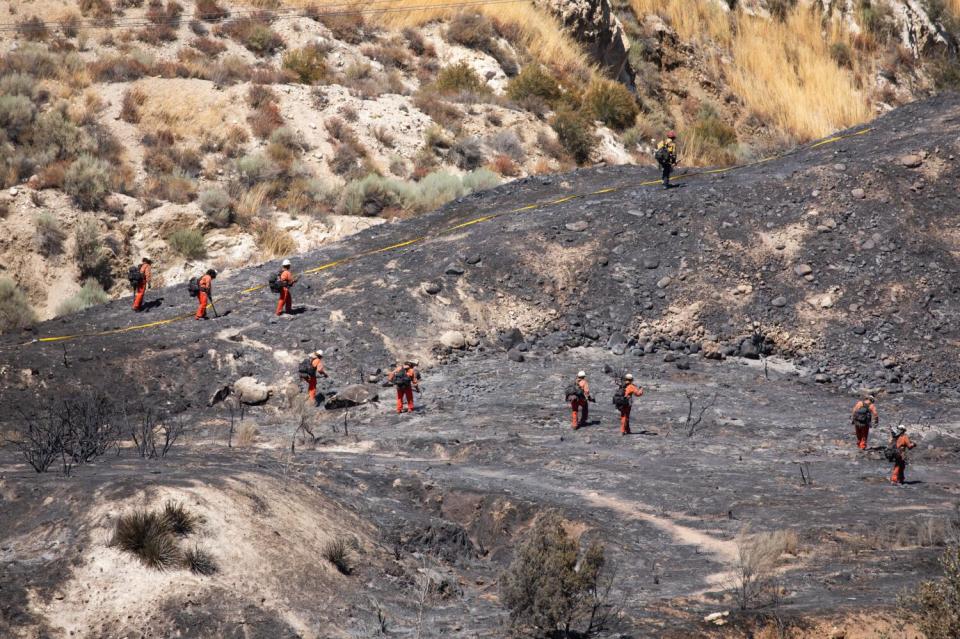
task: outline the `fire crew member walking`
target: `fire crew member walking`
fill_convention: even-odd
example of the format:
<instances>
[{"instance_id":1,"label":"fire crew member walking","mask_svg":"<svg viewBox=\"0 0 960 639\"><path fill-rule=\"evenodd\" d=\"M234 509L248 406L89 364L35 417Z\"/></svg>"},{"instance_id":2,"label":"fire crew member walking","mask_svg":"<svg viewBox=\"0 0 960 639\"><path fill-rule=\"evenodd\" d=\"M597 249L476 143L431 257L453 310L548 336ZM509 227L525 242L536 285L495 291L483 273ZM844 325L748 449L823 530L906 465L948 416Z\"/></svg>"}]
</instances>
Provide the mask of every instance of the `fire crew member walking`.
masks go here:
<instances>
[{"instance_id":1,"label":"fire crew member walking","mask_svg":"<svg viewBox=\"0 0 960 639\"><path fill-rule=\"evenodd\" d=\"M289 289L298 281L294 277L291 271L291 263L289 259L284 259L282 263L282 269L278 279L280 285L279 298L276 309L276 316L282 315L284 311L289 314L292 309L292 297Z\"/></svg>"},{"instance_id":2,"label":"fire crew member walking","mask_svg":"<svg viewBox=\"0 0 960 639\"><path fill-rule=\"evenodd\" d=\"M673 130L667 132L666 139L659 142L655 153L655 158L662 170L662 182L664 187L669 189L671 187L670 178L672 171L678 160L675 140L677 136Z\"/></svg>"},{"instance_id":3,"label":"fire crew member walking","mask_svg":"<svg viewBox=\"0 0 960 639\"><path fill-rule=\"evenodd\" d=\"M862 400L857 402L853 408L851 415L851 421L854 427L859 449L866 449L870 429L871 425L875 427L879 425L878 412L875 403L875 398L871 395L865 395Z\"/></svg>"},{"instance_id":4,"label":"fire crew member walking","mask_svg":"<svg viewBox=\"0 0 960 639\"><path fill-rule=\"evenodd\" d=\"M132 309L137 312L142 311L145 292L149 285L151 277L151 269L152 261L149 257L143 256L139 271L141 275L140 281L136 288L134 301Z\"/></svg>"},{"instance_id":5,"label":"fire crew member walking","mask_svg":"<svg viewBox=\"0 0 960 639\"><path fill-rule=\"evenodd\" d=\"M406 400L407 408L408 412L414 412L413 392L415 388L419 393L419 387L420 375L414 361L398 361L397 366L388 376L388 380L395 385L397 393L397 414L404 413L404 400Z\"/></svg>"},{"instance_id":6,"label":"fire crew member walking","mask_svg":"<svg viewBox=\"0 0 960 639\"><path fill-rule=\"evenodd\" d=\"M891 444L894 466L891 474L890 481L895 484L902 485L905 483L905 468L907 464L906 451L913 448L917 445L909 439L906 433L906 428L902 423L891 429Z\"/></svg>"},{"instance_id":7,"label":"fire crew member walking","mask_svg":"<svg viewBox=\"0 0 960 639\"><path fill-rule=\"evenodd\" d=\"M318 349L309 355L308 360L308 365L306 371L301 371L301 379L307 381L308 385L308 396L315 406L320 406L316 396L317 376L328 377L323 361L323 351Z\"/></svg>"},{"instance_id":8,"label":"fire crew member walking","mask_svg":"<svg viewBox=\"0 0 960 639\"><path fill-rule=\"evenodd\" d=\"M195 317L196 320L207 319L206 313L206 309L208 302L212 301L212 281L217 277L217 271L214 269L209 269L198 281L199 290L198 297L198 308Z\"/></svg>"},{"instance_id":9,"label":"fire crew member walking","mask_svg":"<svg viewBox=\"0 0 960 639\"><path fill-rule=\"evenodd\" d=\"M620 415L620 431L622 436L631 434L630 425L630 416L633 398L643 396L643 389L633 383L633 374L626 374L624 378L623 384L619 387L617 392L620 397L619 402L614 403L619 407Z\"/></svg>"},{"instance_id":10,"label":"fire crew member walking","mask_svg":"<svg viewBox=\"0 0 960 639\"><path fill-rule=\"evenodd\" d=\"M588 423L590 392L589 384L586 378L586 373L582 370L577 373L577 379L575 385L579 392L572 395L570 400L572 413L572 428L575 430Z\"/></svg>"}]
</instances>

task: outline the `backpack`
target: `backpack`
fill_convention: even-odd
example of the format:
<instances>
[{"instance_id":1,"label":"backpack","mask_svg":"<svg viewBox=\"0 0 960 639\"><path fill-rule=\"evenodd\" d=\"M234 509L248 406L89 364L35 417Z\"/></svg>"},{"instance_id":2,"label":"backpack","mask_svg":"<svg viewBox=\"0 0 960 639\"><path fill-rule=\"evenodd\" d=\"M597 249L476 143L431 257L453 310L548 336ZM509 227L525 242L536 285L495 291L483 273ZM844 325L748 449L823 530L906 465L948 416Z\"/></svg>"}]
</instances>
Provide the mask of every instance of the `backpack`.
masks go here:
<instances>
[{"instance_id":1,"label":"backpack","mask_svg":"<svg viewBox=\"0 0 960 639\"><path fill-rule=\"evenodd\" d=\"M622 408L629 405L629 398L625 396L626 390L626 385L619 385L617 391L612 398L612 402L614 406L618 408Z\"/></svg>"},{"instance_id":2,"label":"backpack","mask_svg":"<svg viewBox=\"0 0 960 639\"><path fill-rule=\"evenodd\" d=\"M867 425L871 423L872 419L872 413L867 405L863 405L854 412L854 421L859 424L863 425Z\"/></svg>"},{"instance_id":3,"label":"backpack","mask_svg":"<svg viewBox=\"0 0 960 639\"><path fill-rule=\"evenodd\" d=\"M410 375L408 373L406 368L401 368L400 371L396 372L393 377L393 383L395 386L402 387L410 386L412 382Z\"/></svg>"},{"instance_id":4,"label":"backpack","mask_svg":"<svg viewBox=\"0 0 960 639\"><path fill-rule=\"evenodd\" d=\"M310 358L307 358L300 362L298 369L299 374L303 376L314 377L316 376L316 368L314 367Z\"/></svg>"},{"instance_id":5,"label":"backpack","mask_svg":"<svg viewBox=\"0 0 960 639\"><path fill-rule=\"evenodd\" d=\"M667 164L671 163L671 154L667 144L657 149L654 156L657 162L661 164Z\"/></svg>"},{"instance_id":6,"label":"backpack","mask_svg":"<svg viewBox=\"0 0 960 639\"><path fill-rule=\"evenodd\" d=\"M283 289L283 285L279 279L279 273L275 273L270 276L268 281L269 287L272 292L279 293Z\"/></svg>"},{"instance_id":7,"label":"backpack","mask_svg":"<svg viewBox=\"0 0 960 639\"><path fill-rule=\"evenodd\" d=\"M578 401L583 401L585 397L583 390L578 384L574 383L566 387L565 394L565 400L568 402Z\"/></svg>"},{"instance_id":8,"label":"backpack","mask_svg":"<svg viewBox=\"0 0 960 639\"><path fill-rule=\"evenodd\" d=\"M138 288L144 281L144 276L141 271L139 266L131 266L128 272L128 279L130 283L133 288Z\"/></svg>"},{"instance_id":9,"label":"backpack","mask_svg":"<svg viewBox=\"0 0 960 639\"><path fill-rule=\"evenodd\" d=\"M902 453L897 447L895 441L886 447L884 451L884 454L887 461L893 463L898 462L902 460Z\"/></svg>"},{"instance_id":10,"label":"backpack","mask_svg":"<svg viewBox=\"0 0 960 639\"><path fill-rule=\"evenodd\" d=\"M187 290L191 297L198 297L200 290L199 281L197 277L192 277L188 282L187 286Z\"/></svg>"}]
</instances>

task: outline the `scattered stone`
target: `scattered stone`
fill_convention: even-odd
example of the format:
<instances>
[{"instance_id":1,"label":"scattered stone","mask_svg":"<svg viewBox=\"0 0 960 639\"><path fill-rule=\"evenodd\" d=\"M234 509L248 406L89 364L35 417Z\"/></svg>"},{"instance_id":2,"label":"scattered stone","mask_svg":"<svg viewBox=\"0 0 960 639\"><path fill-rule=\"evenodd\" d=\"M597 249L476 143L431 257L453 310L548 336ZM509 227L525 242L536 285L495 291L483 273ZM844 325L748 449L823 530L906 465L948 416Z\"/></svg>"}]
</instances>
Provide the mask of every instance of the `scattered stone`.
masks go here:
<instances>
[{"instance_id":1,"label":"scattered stone","mask_svg":"<svg viewBox=\"0 0 960 639\"><path fill-rule=\"evenodd\" d=\"M424 293L431 295L436 295L442 291L442 284L438 282L426 282L421 285L421 287Z\"/></svg>"},{"instance_id":2,"label":"scattered stone","mask_svg":"<svg viewBox=\"0 0 960 639\"><path fill-rule=\"evenodd\" d=\"M576 222L566 224L565 227L567 230L577 232L583 232L589 227L589 223L584 220L581 220Z\"/></svg>"},{"instance_id":3,"label":"scattered stone","mask_svg":"<svg viewBox=\"0 0 960 639\"><path fill-rule=\"evenodd\" d=\"M715 341L705 341L702 346L703 356L705 359L716 360L721 360L723 357L719 344Z\"/></svg>"},{"instance_id":4,"label":"scattered stone","mask_svg":"<svg viewBox=\"0 0 960 639\"><path fill-rule=\"evenodd\" d=\"M583 330L583 335L591 340L595 340L599 339L600 335L599 331L593 328L588 328Z\"/></svg>"},{"instance_id":5,"label":"scattered stone","mask_svg":"<svg viewBox=\"0 0 960 639\"><path fill-rule=\"evenodd\" d=\"M786 244L781 241L777 241L774 246L775 250L781 251L785 249L786 248Z\"/></svg>"},{"instance_id":6,"label":"scattered stone","mask_svg":"<svg viewBox=\"0 0 960 639\"><path fill-rule=\"evenodd\" d=\"M515 349L508 352L508 358L512 361L520 363L524 362L525 360L524 354Z\"/></svg>"},{"instance_id":7,"label":"scattered stone","mask_svg":"<svg viewBox=\"0 0 960 639\"><path fill-rule=\"evenodd\" d=\"M752 338L746 338L740 343L739 352L740 356L749 359L759 359L759 348L754 342Z\"/></svg>"},{"instance_id":8,"label":"scattered stone","mask_svg":"<svg viewBox=\"0 0 960 639\"><path fill-rule=\"evenodd\" d=\"M785 307L787 304L787 299L783 296L778 296L772 299L771 302L772 306L779 308Z\"/></svg>"},{"instance_id":9,"label":"scattered stone","mask_svg":"<svg viewBox=\"0 0 960 639\"><path fill-rule=\"evenodd\" d=\"M814 381L817 383L824 384L832 382L830 376L824 373L819 373L814 376Z\"/></svg>"},{"instance_id":10,"label":"scattered stone","mask_svg":"<svg viewBox=\"0 0 960 639\"><path fill-rule=\"evenodd\" d=\"M445 270L445 274L450 275L459 276L464 274L464 269L454 264L452 264L447 266Z\"/></svg>"},{"instance_id":11,"label":"scattered stone","mask_svg":"<svg viewBox=\"0 0 960 639\"><path fill-rule=\"evenodd\" d=\"M12 197L16 197L18 194L18 190L15 188L11 187L9 190L9 195Z\"/></svg>"},{"instance_id":12,"label":"scattered stone","mask_svg":"<svg viewBox=\"0 0 960 639\"><path fill-rule=\"evenodd\" d=\"M500 346L506 350L510 350L519 344L523 343L526 340L523 334L518 328L514 327L500 333L497 338L497 341Z\"/></svg>"},{"instance_id":13,"label":"scattered stone","mask_svg":"<svg viewBox=\"0 0 960 639\"><path fill-rule=\"evenodd\" d=\"M813 272L812 266L805 263L794 266L794 272L799 276L805 276Z\"/></svg>"},{"instance_id":14,"label":"scattered stone","mask_svg":"<svg viewBox=\"0 0 960 639\"><path fill-rule=\"evenodd\" d=\"M233 393L236 394L241 402L248 405L255 405L264 403L268 400L272 392L269 386L263 383L259 382L255 377L241 377L233 383Z\"/></svg>"},{"instance_id":15,"label":"scattered stone","mask_svg":"<svg viewBox=\"0 0 960 639\"><path fill-rule=\"evenodd\" d=\"M361 384L356 384L340 389L338 393L327 398L325 402L325 408L330 410L349 407L378 401L378 391L376 386Z\"/></svg>"},{"instance_id":16,"label":"scattered stone","mask_svg":"<svg viewBox=\"0 0 960 639\"><path fill-rule=\"evenodd\" d=\"M851 330L857 335L864 335L866 331L866 328L862 326L856 326Z\"/></svg>"},{"instance_id":17,"label":"scattered stone","mask_svg":"<svg viewBox=\"0 0 960 639\"><path fill-rule=\"evenodd\" d=\"M908 168L917 168L921 166L923 162L923 158L920 155L912 154L901 157L900 162L902 165Z\"/></svg>"},{"instance_id":18,"label":"scattered stone","mask_svg":"<svg viewBox=\"0 0 960 639\"><path fill-rule=\"evenodd\" d=\"M657 281L656 285L658 289L663 289L667 287L671 284L673 280L670 276L666 276Z\"/></svg>"},{"instance_id":19,"label":"scattered stone","mask_svg":"<svg viewBox=\"0 0 960 639\"><path fill-rule=\"evenodd\" d=\"M669 352L664 355L663 361L667 363L673 362L677 359L675 354L673 352Z\"/></svg>"},{"instance_id":20,"label":"scattered stone","mask_svg":"<svg viewBox=\"0 0 960 639\"><path fill-rule=\"evenodd\" d=\"M659 259L650 257L645 257L643 260L643 264L644 268L649 269L655 269L659 267L660 263Z\"/></svg>"},{"instance_id":21,"label":"scattered stone","mask_svg":"<svg viewBox=\"0 0 960 639\"><path fill-rule=\"evenodd\" d=\"M469 265L475 265L480 263L482 259L481 255L477 254L472 254L465 257L464 261Z\"/></svg>"},{"instance_id":22,"label":"scattered stone","mask_svg":"<svg viewBox=\"0 0 960 639\"><path fill-rule=\"evenodd\" d=\"M690 364L689 359L685 356L681 356L676 359L675 365L677 369L682 370L690 370Z\"/></svg>"},{"instance_id":23,"label":"scattered stone","mask_svg":"<svg viewBox=\"0 0 960 639\"><path fill-rule=\"evenodd\" d=\"M466 339L463 333L455 330L451 330L443 333L440 337L440 343L444 346L453 349L463 349L466 345Z\"/></svg>"},{"instance_id":24,"label":"scattered stone","mask_svg":"<svg viewBox=\"0 0 960 639\"><path fill-rule=\"evenodd\" d=\"M852 197L856 199L865 199L866 195L864 189L860 188L856 188L851 191Z\"/></svg>"}]
</instances>

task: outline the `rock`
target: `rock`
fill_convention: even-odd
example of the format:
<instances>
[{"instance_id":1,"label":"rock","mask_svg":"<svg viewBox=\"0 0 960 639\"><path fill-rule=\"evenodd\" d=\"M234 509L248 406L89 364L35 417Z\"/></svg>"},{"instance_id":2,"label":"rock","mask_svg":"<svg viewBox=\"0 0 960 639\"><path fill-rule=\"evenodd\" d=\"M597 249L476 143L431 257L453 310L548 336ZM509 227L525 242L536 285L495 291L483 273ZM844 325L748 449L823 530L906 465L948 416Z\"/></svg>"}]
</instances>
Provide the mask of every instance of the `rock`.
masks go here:
<instances>
[{"instance_id":1,"label":"rock","mask_svg":"<svg viewBox=\"0 0 960 639\"><path fill-rule=\"evenodd\" d=\"M459 276L464 274L464 269L454 264L452 264L447 266L445 270L445 274L450 275Z\"/></svg>"},{"instance_id":2,"label":"rock","mask_svg":"<svg viewBox=\"0 0 960 639\"><path fill-rule=\"evenodd\" d=\"M504 349L509 351L519 344L523 343L525 340L523 333L517 328L512 328L500 333L497 338L498 344Z\"/></svg>"},{"instance_id":3,"label":"rock","mask_svg":"<svg viewBox=\"0 0 960 639\"><path fill-rule=\"evenodd\" d=\"M824 384L832 382L830 376L824 373L819 373L814 376L814 381L817 383Z\"/></svg>"},{"instance_id":4,"label":"rock","mask_svg":"<svg viewBox=\"0 0 960 639\"><path fill-rule=\"evenodd\" d=\"M642 259L644 268L649 269L655 269L659 267L660 263L659 259L650 257L646 257Z\"/></svg>"},{"instance_id":5,"label":"rock","mask_svg":"<svg viewBox=\"0 0 960 639\"><path fill-rule=\"evenodd\" d=\"M667 363L673 362L676 361L676 356L673 352L669 352L664 355L663 361Z\"/></svg>"},{"instance_id":6,"label":"rock","mask_svg":"<svg viewBox=\"0 0 960 639\"><path fill-rule=\"evenodd\" d=\"M625 346L628 341L626 337L621 333L619 332L615 332L610 335L607 344L607 348L613 349L619 346Z\"/></svg>"},{"instance_id":7,"label":"rock","mask_svg":"<svg viewBox=\"0 0 960 639\"><path fill-rule=\"evenodd\" d=\"M771 305L778 308L784 308L787 304L787 299L783 296L777 296L771 300Z\"/></svg>"},{"instance_id":8,"label":"rock","mask_svg":"<svg viewBox=\"0 0 960 639\"><path fill-rule=\"evenodd\" d=\"M15 188L11 187L9 190L9 195L12 197L16 197L18 194L18 190Z\"/></svg>"},{"instance_id":9,"label":"rock","mask_svg":"<svg viewBox=\"0 0 960 639\"><path fill-rule=\"evenodd\" d=\"M760 352L758 347L754 342L752 338L743 339L739 348L739 355L748 359L759 359Z\"/></svg>"},{"instance_id":10,"label":"rock","mask_svg":"<svg viewBox=\"0 0 960 639\"><path fill-rule=\"evenodd\" d=\"M565 227L568 230L576 232L583 232L588 228L589 224L585 220L581 220L576 222L566 224Z\"/></svg>"},{"instance_id":11,"label":"rock","mask_svg":"<svg viewBox=\"0 0 960 639\"><path fill-rule=\"evenodd\" d=\"M558 18L566 31L585 48L589 55L607 71L610 76L633 88L634 74L629 62L630 42L610 0L535 0L535 5Z\"/></svg>"},{"instance_id":12,"label":"rock","mask_svg":"<svg viewBox=\"0 0 960 639\"><path fill-rule=\"evenodd\" d=\"M426 282L421 285L421 287L424 293L431 295L436 295L442 291L442 285L438 282Z\"/></svg>"},{"instance_id":13,"label":"rock","mask_svg":"<svg viewBox=\"0 0 960 639\"><path fill-rule=\"evenodd\" d=\"M657 281L656 286L661 289L663 289L667 287L671 284L673 280L670 276L666 276Z\"/></svg>"},{"instance_id":14,"label":"rock","mask_svg":"<svg viewBox=\"0 0 960 639\"><path fill-rule=\"evenodd\" d=\"M463 333L455 330L443 332L439 340L443 346L454 349L463 349L466 345L466 339Z\"/></svg>"},{"instance_id":15,"label":"rock","mask_svg":"<svg viewBox=\"0 0 960 639\"><path fill-rule=\"evenodd\" d=\"M524 354L515 349L508 352L508 358L512 361L520 363L525 361Z\"/></svg>"},{"instance_id":16,"label":"rock","mask_svg":"<svg viewBox=\"0 0 960 639\"><path fill-rule=\"evenodd\" d=\"M828 635L828 639L846 639L846 632L838 627L832 627Z\"/></svg>"},{"instance_id":17,"label":"rock","mask_svg":"<svg viewBox=\"0 0 960 639\"><path fill-rule=\"evenodd\" d=\"M864 189L860 188L856 188L851 191L851 196L856 199L865 199L866 195Z\"/></svg>"},{"instance_id":18,"label":"rock","mask_svg":"<svg viewBox=\"0 0 960 639\"><path fill-rule=\"evenodd\" d=\"M212 394L208 400L207 406L213 406L227 398L230 394L232 388L228 385L218 388L213 394Z\"/></svg>"},{"instance_id":19,"label":"rock","mask_svg":"<svg viewBox=\"0 0 960 639\"><path fill-rule=\"evenodd\" d=\"M375 385L355 384L341 389L335 394L327 398L325 402L325 408L330 409L337 409L360 405L372 402L378 401L378 391Z\"/></svg>"},{"instance_id":20,"label":"rock","mask_svg":"<svg viewBox=\"0 0 960 639\"><path fill-rule=\"evenodd\" d=\"M588 328L583 331L584 336L591 340L595 340L599 339L600 335L599 331L593 328Z\"/></svg>"},{"instance_id":21,"label":"rock","mask_svg":"<svg viewBox=\"0 0 960 639\"><path fill-rule=\"evenodd\" d=\"M910 168L916 168L921 166L923 162L923 158L921 156L914 154L910 154L904 156L900 158L900 163L904 166Z\"/></svg>"},{"instance_id":22,"label":"rock","mask_svg":"<svg viewBox=\"0 0 960 639\"><path fill-rule=\"evenodd\" d=\"M852 330L856 335L864 335L866 331L866 328L862 326L856 326L852 328Z\"/></svg>"},{"instance_id":23,"label":"rock","mask_svg":"<svg viewBox=\"0 0 960 639\"><path fill-rule=\"evenodd\" d=\"M705 341L702 345L703 356L705 359L716 360L720 360L723 358L719 344L715 341Z\"/></svg>"},{"instance_id":24,"label":"rock","mask_svg":"<svg viewBox=\"0 0 960 639\"><path fill-rule=\"evenodd\" d=\"M689 359L685 356L681 356L676 359L675 365L677 369L682 370L690 370L690 364Z\"/></svg>"},{"instance_id":25,"label":"rock","mask_svg":"<svg viewBox=\"0 0 960 639\"><path fill-rule=\"evenodd\" d=\"M272 389L268 386L260 382L255 377L242 377L235 381L233 385L233 393L237 395L240 401L245 404L252 405L262 404L267 401L271 395Z\"/></svg>"},{"instance_id":26,"label":"rock","mask_svg":"<svg viewBox=\"0 0 960 639\"><path fill-rule=\"evenodd\" d=\"M475 265L480 263L482 259L481 255L477 254L472 254L464 257L464 262L470 265Z\"/></svg>"}]
</instances>

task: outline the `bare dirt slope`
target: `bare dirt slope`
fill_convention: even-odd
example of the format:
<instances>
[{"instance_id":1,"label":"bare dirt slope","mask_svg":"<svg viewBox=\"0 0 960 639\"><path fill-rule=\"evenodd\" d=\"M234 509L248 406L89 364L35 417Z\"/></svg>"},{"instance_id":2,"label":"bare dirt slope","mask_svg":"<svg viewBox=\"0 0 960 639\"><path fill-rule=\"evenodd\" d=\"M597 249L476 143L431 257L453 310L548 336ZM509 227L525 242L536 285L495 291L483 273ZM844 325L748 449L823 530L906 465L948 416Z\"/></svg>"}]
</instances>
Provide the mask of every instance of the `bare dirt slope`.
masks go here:
<instances>
[{"instance_id":1,"label":"bare dirt slope","mask_svg":"<svg viewBox=\"0 0 960 639\"><path fill-rule=\"evenodd\" d=\"M889 608L902 588L931 574L959 488L960 404L957 397L958 143L960 96L946 95L892 112L861 133L744 169L683 179L670 191L645 186L649 171L610 168L512 183L415 220L382 225L298 260L297 270L336 263L304 278L293 290L297 314L275 319L267 291L240 292L263 283L274 264L216 282L217 319L173 321L142 330L16 346L32 337L85 334L178 317L193 310L180 288L150 291L162 303L135 317L121 300L0 342L4 427L17 429L16 409L36 410L54 397L103 389L134 408L141 402L181 412L191 422L185 439L162 461L142 461L124 451L75 470L73 478L34 474L9 445L1 449L3 624L24 634L99 636L372 636L382 619L400 636L505 636L505 619L496 579L533 516L547 507L559 509L582 538L602 540L619 572L615 592L622 609L610 636L680 636L726 632L701 623L703 614L735 608L729 589L740 531L792 530L797 546L781 560L780 616L814 621ZM179 498L206 517L202 535L223 568L213 577L151 572L106 544L118 513ZM379 404L305 413L314 437L295 432L304 408L286 399L297 361L315 346L326 350L331 390L360 380L398 356L419 356L427 378L419 412L396 417L388 388ZM880 390L881 426L906 420L919 442L904 489L888 486L883 432L873 432L870 451L856 452L847 420L853 389ZM267 404L245 410L246 447L227 450L231 400L207 406L212 395L242 375L254 375L275 388ZM632 369L648 392L635 409L634 437L619 437L610 401L613 371ZM589 372L598 399L589 428L572 433L561 389L579 367ZM326 539L349 535L358 569L347 578L317 558ZM699 431L687 436L687 392L698 406L717 396ZM744 333L759 320L766 360L755 360ZM463 333L466 349L443 347L438 340L446 330ZM438 586L421 605L417 593L424 578Z\"/></svg>"}]
</instances>

